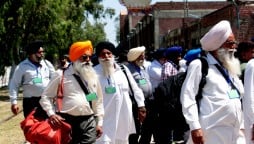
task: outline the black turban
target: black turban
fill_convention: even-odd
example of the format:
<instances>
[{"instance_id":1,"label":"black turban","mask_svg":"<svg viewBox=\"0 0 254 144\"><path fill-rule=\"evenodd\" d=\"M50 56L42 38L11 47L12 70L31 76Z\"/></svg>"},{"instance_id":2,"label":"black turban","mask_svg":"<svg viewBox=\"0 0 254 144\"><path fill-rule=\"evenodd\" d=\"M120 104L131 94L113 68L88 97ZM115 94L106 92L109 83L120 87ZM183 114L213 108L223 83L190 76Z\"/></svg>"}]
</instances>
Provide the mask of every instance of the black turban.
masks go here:
<instances>
[{"instance_id":1,"label":"black turban","mask_svg":"<svg viewBox=\"0 0 254 144\"><path fill-rule=\"evenodd\" d=\"M113 44L110 42L109 42L103 41L105 42L101 42L97 44L96 49L95 51L97 56L99 56L101 51L104 49L106 49L112 52L114 56L115 54L116 56L116 49L114 45L115 44Z\"/></svg>"},{"instance_id":2,"label":"black turban","mask_svg":"<svg viewBox=\"0 0 254 144\"><path fill-rule=\"evenodd\" d=\"M42 40L37 40L35 41L34 41L30 43L25 47L25 51L26 51L28 55L37 53L40 47L43 47L43 43L44 44Z\"/></svg>"}]
</instances>

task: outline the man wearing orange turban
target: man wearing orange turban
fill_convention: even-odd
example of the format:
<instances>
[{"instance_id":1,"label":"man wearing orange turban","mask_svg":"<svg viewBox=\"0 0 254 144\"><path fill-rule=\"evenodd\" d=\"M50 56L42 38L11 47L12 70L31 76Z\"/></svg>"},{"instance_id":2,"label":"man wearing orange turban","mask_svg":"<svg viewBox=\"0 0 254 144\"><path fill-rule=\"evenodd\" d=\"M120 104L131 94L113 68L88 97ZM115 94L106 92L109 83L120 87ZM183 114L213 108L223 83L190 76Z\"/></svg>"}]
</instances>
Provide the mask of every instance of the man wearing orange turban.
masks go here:
<instances>
[{"instance_id":1,"label":"man wearing orange turban","mask_svg":"<svg viewBox=\"0 0 254 144\"><path fill-rule=\"evenodd\" d=\"M51 102L51 100L56 98L57 89L61 79L62 79L62 75L59 75L53 79L43 93L40 102L43 108L47 113L49 117L52 124L56 126L61 126L61 121L64 120L72 126L72 143L88 143L90 144L95 143L96 139L101 136L102 132L103 115L104 115L103 101L101 87L97 76L92 66L91 59L93 49L91 41L83 41L81 42L76 42L71 45L69 52L69 57L72 64L64 71L63 76L63 92L62 109L59 110L60 113L58 114L54 111L54 107ZM81 85L79 85L83 83L85 88L83 89ZM77 81L80 80L80 83Z\"/></svg>"},{"instance_id":2,"label":"man wearing orange turban","mask_svg":"<svg viewBox=\"0 0 254 144\"><path fill-rule=\"evenodd\" d=\"M91 56L93 52L93 48L91 42L92 41L85 41L83 42L76 42L71 45L69 52L69 57L70 61L74 62L75 61L83 55L87 55Z\"/></svg>"}]
</instances>

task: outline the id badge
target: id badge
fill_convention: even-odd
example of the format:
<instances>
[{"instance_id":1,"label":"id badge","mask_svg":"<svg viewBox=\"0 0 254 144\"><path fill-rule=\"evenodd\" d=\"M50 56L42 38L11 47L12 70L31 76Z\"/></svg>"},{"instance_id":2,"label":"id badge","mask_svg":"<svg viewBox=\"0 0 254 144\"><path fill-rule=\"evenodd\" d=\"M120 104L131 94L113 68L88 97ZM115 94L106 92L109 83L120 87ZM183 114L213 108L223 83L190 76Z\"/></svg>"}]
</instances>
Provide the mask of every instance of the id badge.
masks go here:
<instances>
[{"instance_id":1,"label":"id badge","mask_svg":"<svg viewBox=\"0 0 254 144\"><path fill-rule=\"evenodd\" d=\"M35 78L34 77L33 82L34 84L41 83L42 83L42 78L37 78L39 77Z\"/></svg>"},{"instance_id":2,"label":"id badge","mask_svg":"<svg viewBox=\"0 0 254 144\"><path fill-rule=\"evenodd\" d=\"M240 98L240 97L236 89L231 89L228 93L230 99L239 98Z\"/></svg>"},{"instance_id":3,"label":"id badge","mask_svg":"<svg viewBox=\"0 0 254 144\"><path fill-rule=\"evenodd\" d=\"M86 96L87 101L92 101L97 99L97 97L96 93L90 93L87 95Z\"/></svg>"},{"instance_id":4,"label":"id badge","mask_svg":"<svg viewBox=\"0 0 254 144\"><path fill-rule=\"evenodd\" d=\"M105 87L105 92L108 94L112 94L116 92L116 88L112 86L107 86L109 87Z\"/></svg>"},{"instance_id":5,"label":"id badge","mask_svg":"<svg viewBox=\"0 0 254 144\"><path fill-rule=\"evenodd\" d=\"M140 79L138 83L141 85L145 85L147 83L146 79Z\"/></svg>"}]
</instances>

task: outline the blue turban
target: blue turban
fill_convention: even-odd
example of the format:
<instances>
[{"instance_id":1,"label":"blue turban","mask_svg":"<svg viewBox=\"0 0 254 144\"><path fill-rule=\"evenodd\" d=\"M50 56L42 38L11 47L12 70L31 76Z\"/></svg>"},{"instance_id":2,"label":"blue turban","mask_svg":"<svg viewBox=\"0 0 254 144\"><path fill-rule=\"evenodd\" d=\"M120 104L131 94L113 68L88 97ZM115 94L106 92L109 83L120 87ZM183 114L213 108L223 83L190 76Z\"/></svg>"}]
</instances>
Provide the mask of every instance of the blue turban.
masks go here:
<instances>
[{"instance_id":1,"label":"blue turban","mask_svg":"<svg viewBox=\"0 0 254 144\"><path fill-rule=\"evenodd\" d=\"M182 52L182 47L180 46L175 46L167 48L165 53L167 57L173 55L180 55Z\"/></svg>"},{"instance_id":2,"label":"blue turban","mask_svg":"<svg viewBox=\"0 0 254 144\"><path fill-rule=\"evenodd\" d=\"M196 58L200 56L201 50L201 48L196 48L198 49L192 49L187 52L184 57L184 59L188 62L190 62Z\"/></svg>"},{"instance_id":3,"label":"blue turban","mask_svg":"<svg viewBox=\"0 0 254 144\"><path fill-rule=\"evenodd\" d=\"M153 56L155 59L159 59L165 57L165 54L166 48L161 48L157 49L153 54Z\"/></svg>"}]
</instances>

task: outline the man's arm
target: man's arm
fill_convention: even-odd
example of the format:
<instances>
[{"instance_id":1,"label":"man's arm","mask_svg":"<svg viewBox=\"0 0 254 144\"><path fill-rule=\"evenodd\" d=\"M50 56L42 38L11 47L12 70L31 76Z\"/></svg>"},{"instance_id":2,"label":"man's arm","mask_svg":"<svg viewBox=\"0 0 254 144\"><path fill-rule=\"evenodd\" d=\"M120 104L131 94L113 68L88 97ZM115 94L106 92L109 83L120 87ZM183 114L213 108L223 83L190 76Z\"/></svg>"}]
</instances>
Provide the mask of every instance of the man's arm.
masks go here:
<instances>
[{"instance_id":1,"label":"man's arm","mask_svg":"<svg viewBox=\"0 0 254 144\"><path fill-rule=\"evenodd\" d=\"M19 106L17 104L17 99L19 91L19 87L20 87L22 81L22 77L23 73L20 67L18 66L17 66L11 79L9 85L9 96L11 104L11 109L13 114L18 114L19 110Z\"/></svg>"}]
</instances>

